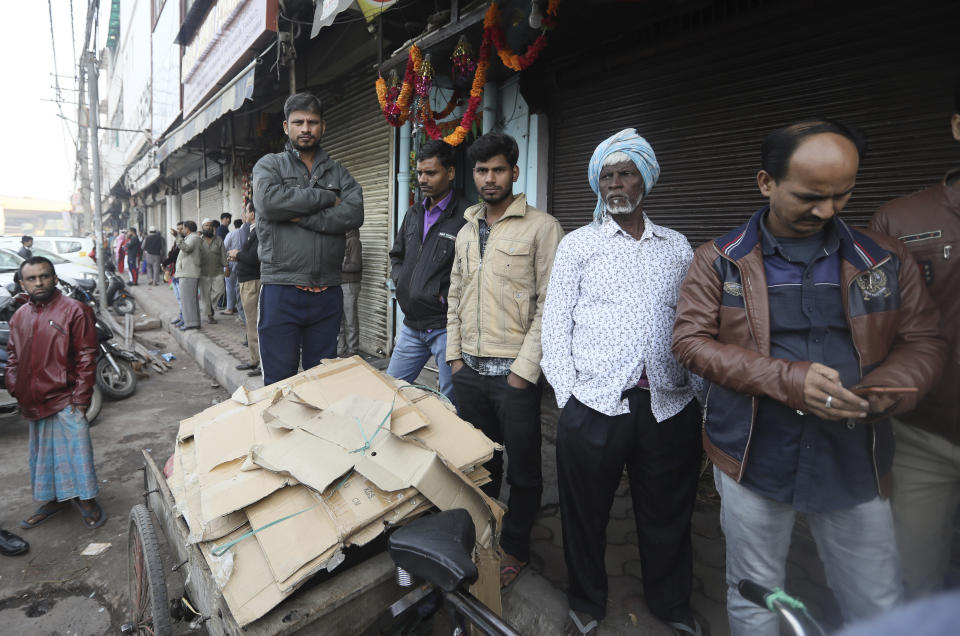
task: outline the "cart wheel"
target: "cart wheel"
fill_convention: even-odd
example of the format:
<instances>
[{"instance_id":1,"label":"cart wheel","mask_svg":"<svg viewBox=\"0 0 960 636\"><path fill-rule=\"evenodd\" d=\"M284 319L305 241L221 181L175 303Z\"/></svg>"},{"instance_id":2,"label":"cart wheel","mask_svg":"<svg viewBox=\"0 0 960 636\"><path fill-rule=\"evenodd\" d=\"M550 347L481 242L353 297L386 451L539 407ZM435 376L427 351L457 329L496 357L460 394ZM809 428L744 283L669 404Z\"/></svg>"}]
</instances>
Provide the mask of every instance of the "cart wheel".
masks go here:
<instances>
[{"instance_id":1,"label":"cart wheel","mask_svg":"<svg viewBox=\"0 0 960 636\"><path fill-rule=\"evenodd\" d=\"M164 570L156 531L149 509L142 504L137 504L130 511L128 537L128 574L131 605L133 610L133 633L138 635L165 636L172 634L171 618L169 614Z\"/></svg>"}]
</instances>

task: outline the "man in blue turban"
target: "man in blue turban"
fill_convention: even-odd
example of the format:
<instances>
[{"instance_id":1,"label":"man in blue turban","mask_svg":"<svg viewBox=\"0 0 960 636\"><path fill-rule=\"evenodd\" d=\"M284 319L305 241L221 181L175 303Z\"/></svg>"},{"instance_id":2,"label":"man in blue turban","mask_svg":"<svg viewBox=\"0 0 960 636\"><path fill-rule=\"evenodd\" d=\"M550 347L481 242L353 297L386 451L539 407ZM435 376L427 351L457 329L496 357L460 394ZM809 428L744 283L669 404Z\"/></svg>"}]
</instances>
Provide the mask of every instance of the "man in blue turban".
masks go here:
<instances>
[{"instance_id":1,"label":"man in blue turban","mask_svg":"<svg viewBox=\"0 0 960 636\"><path fill-rule=\"evenodd\" d=\"M651 145L633 129L624 129L601 143L595 150L590 161L588 171L589 182L594 192L598 194L598 200L594 213L594 221L600 223L608 211L612 214L619 213L608 209L600 190L600 177L603 167L631 161L642 179L643 189L640 200L635 201L628 211L631 212L637 209L643 196L648 195L660 176L660 167ZM620 208L626 204L619 204Z\"/></svg>"},{"instance_id":2,"label":"man in blue turban","mask_svg":"<svg viewBox=\"0 0 960 636\"><path fill-rule=\"evenodd\" d=\"M632 495L643 574L644 595L650 611L680 634L701 634L691 611L692 557L690 530L702 451L700 433L701 410L695 396L700 380L680 366L670 351L678 290L694 253L683 235L649 221L641 203L656 183L660 169L651 145L630 128L602 142L590 160L589 181L598 198L593 222L567 235L560 243L553 264L542 321L542 368L562 409L557 431L557 466L564 549L569 578L567 635L595 633L606 612L607 580L604 561L606 526L616 490L626 467Z\"/></svg>"}]
</instances>

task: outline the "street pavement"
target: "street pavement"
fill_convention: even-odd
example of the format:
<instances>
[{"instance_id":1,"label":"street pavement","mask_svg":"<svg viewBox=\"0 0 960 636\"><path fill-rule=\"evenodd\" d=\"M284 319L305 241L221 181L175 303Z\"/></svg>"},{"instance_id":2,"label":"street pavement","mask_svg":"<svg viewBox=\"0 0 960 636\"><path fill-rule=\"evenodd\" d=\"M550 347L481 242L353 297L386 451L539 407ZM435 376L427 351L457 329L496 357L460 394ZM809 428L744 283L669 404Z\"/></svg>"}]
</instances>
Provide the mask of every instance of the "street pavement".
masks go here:
<instances>
[{"instance_id":1,"label":"street pavement","mask_svg":"<svg viewBox=\"0 0 960 636\"><path fill-rule=\"evenodd\" d=\"M101 493L98 500L110 517L103 527L90 531L83 526L79 513L70 507L32 530L20 530L19 521L30 516L39 504L32 499L28 466L29 423L18 415L0 417L0 495L4 504L0 517L0 526L30 541L29 553L15 557L0 557L0 633L29 635L66 634L117 634L122 623L128 620L127 532L129 510L137 503L143 503L142 449L147 449L161 466L172 453L179 421L229 397L225 389L216 387L188 353L180 348L170 335L160 330L139 333L151 348L176 355L172 368L164 374L151 373L140 380L135 394L124 401L105 400L102 412L90 430ZM98 556L79 555L91 542L110 543L109 550Z\"/></svg>"}]
</instances>

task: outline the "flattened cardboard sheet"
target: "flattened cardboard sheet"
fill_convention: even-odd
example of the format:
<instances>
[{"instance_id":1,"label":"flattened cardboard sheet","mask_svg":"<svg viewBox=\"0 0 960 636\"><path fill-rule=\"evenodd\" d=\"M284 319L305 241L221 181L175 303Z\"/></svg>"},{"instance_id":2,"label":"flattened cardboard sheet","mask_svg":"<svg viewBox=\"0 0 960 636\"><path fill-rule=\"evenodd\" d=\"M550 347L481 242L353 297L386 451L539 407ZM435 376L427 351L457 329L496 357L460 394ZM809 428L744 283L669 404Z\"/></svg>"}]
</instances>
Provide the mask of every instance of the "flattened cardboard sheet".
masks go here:
<instances>
[{"instance_id":1,"label":"flattened cardboard sheet","mask_svg":"<svg viewBox=\"0 0 960 636\"><path fill-rule=\"evenodd\" d=\"M256 502L282 487L298 483L295 478L261 469L255 470L241 470L245 459L238 459L231 462L218 465L212 472L200 474L201 515L204 520L211 521L228 514L242 509Z\"/></svg>"},{"instance_id":2,"label":"flattened cardboard sheet","mask_svg":"<svg viewBox=\"0 0 960 636\"><path fill-rule=\"evenodd\" d=\"M251 450L253 463L269 471L288 474L319 492L324 491L330 484L354 467L356 455L348 453L342 448L331 442L313 435L301 429L295 429L280 438L262 446L254 446Z\"/></svg>"},{"instance_id":3,"label":"flattened cardboard sheet","mask_svg":"<svg viewBox=\"0 0 960 636\"><path fill-rule=\"evenodd\" d=\"M317 415L321 411L298 400L291 394L285 396L278 391L270 401L270 405L263 412L263 418L266 425L271 428L293 430L304 422Z\"/></svg>"},{"instance_id":4,"label":"flattened cardboard sheet","mask_svg":"<svg viewBox=\"0 0 960 636\"><path fill-rule=\"evenodd\" d=\"M235 620L242 626L248 624L264 615L290 594L282 592L274 580L268 564L261 551L257 541L247 538L232 546L228 553L232 561L231 574L221 589L222 593ZM213 557L212 550L217 546L238 538L250 530L250 526L245 524L219 541L200 543L199 547L211 570L215 574L224 568L224 559Z\"/></svg>"},{"instance_id":5,"label":"flattened cardboard sheet","mask_svg":"<svg viewBox=\"0 0 960 636\"><path fill-rule=\"evenodd\" d=\"M459 469L449 466L435 453L391 435L381 435L373 447L373 451L366 454L356 465L356 470L384 490L394 490L406 486L415 488L441 510L464 508L469 512L476 526L478 544L488 547L493 544L498 525L490 521L495 517L490 506L499 507L481 493L476 487Z\"/></svg>"},{"instance_id":6,"label":"flattened cardboard sheet","mask_svg":"<svg viewBox=\"0 0 960 636\"><path fill-rule=\"evenodd\" d=\"M304 422L299 426L305 431L334 443L347 451L362 449L367 442L375 437L382 428L389 431L391 415L391 403L368 399L356 394L352 394L332 404L318 415Z\"/></svg>"},{"instance_id":7,"label":"flattened cardboard sheet","mask_svg":"<svg viewBox=\"0 0 960 636\"><path fill-rule=\"evenodd\" d=\"M265 444L284 435L286 431L268 428L263 421L263 412L268 404L264 402L249 406L235 405L233 409L221 413L214 418L196 426L194 434L196 441L198 471L202 474L209 472L219 465L247 456L252 446Z\"/></svg>"},{"instance_id":8,"label":"flattened cardboard sheet","mask_svg":"<svg viewBox=\"0 0 960 636\"><path fill-rule=\"evenodd\" d=\"M257 503L247 507L245 511L251 526L260 530L255 536L268 563L275 581L286 581L303 566L339 544L340 539L336 525L318 494L303 486L295 486L280 489ZM295 515L268 527L272 523L289 515Z\"/></svg>"},{"instance_id":9,"label":"flattened cardboard sheet","mask_svg":"<svg viewBox=\"0 0 960 636\"><path fill-rule=\"evenodd\" d=\"M183 517L190 531L188 538L189 543L213 540L228 534L247 521L243 512L236 512L210 520L203 519L202 511L200 483L196 470L195 443L192 438L179 443L174 457L179 460L180 471L183 481L182 497L178 496L178 491L172 489L177 506L177 510Z\"/></svg>"},{"instance_id":10,"label":"flattened cardboard sheet","mask_svg":"<svg viewBox=\"0 0 960 636\"><path fill-rule=\"evenodd\" d=\"M422 445L434 450L444 458L447 462L464 470L480 465L492 458L495 449L499 447L479 430L457 416L455 412L449 410L445 403L436 396L430 394L417 400L414 405L426 416L428 422L427 426L407 434L396 433L417 441Z\"/></svg>"},{"instance_id":11,"label":"flattened cardboard sheet","mask_svg":"<svg viewBox=\"0 0 960 636\"><path fill-rule=\"evenodd\" d=\"M199 413L189 418L182 420L178 430L177 441L181 441L193 437L197 425L213 420L223 414L235 409L239 405L228 400L212 406Z\"/></svg>"}]
</instances>

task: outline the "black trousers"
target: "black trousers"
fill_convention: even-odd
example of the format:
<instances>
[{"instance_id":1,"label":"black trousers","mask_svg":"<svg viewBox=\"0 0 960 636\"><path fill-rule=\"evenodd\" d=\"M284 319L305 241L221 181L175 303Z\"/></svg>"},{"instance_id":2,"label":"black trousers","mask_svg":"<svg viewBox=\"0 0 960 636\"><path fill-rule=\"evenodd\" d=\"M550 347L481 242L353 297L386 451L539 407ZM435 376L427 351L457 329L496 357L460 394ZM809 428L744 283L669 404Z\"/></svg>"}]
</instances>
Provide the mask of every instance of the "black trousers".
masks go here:
<instances>
[{"instance_id":1,"label":"black trousers","mask_svg":"<svg viewBox=\"0 0 960 636\"><path fill-rule=\"evenodd\" d=\"M650 411L650 392L637 388L623 394L629 401L630 413L618 416L607 416L587 407L572 396L563 409L558 423L557 444L557 464L564 550L570 584L568 596L570 608L602 620L606 613L608 586L605 564L606 532L610 511L623 470L627 468L637 530L645 599L651 612L661 620L679 620L688 612L692 583L692 551L690 531L702 451L700 408L694 399L677 415L658 423Z\"/></svg>"},{"instance_id":2,"label":"black trousers","mask_svg":"<svg viewBox=\"0 0 960 636\"><path fill-rule=\"evenodd\" d=\"M536 384L522 390L509 386L505 376L482 376L465 364L452 378L459 416L481 430L487 437L504 446L509 459L506 478L510 488L508 511L504 517L500 544L503 550L523 562L529 561L531 531L538 511L543 488L541 470L540 389ZM484 466L490 472L492 481L481 489L489 496L498 498L504 471L502 452L498 451Z\"/></svg>"}]
</instances>

